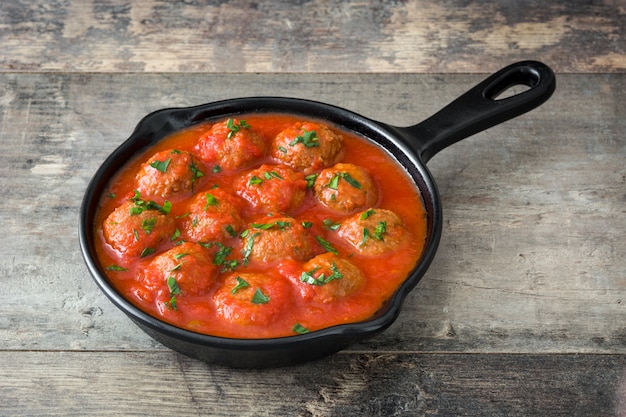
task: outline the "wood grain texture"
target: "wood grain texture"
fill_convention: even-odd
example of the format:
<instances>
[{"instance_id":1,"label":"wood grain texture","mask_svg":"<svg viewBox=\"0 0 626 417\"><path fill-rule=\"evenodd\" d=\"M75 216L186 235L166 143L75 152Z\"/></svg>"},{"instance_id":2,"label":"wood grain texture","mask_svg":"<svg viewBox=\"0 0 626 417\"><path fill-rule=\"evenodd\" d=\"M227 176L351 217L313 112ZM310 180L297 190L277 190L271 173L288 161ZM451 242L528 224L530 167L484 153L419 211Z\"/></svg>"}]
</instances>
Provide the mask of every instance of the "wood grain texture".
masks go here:
<instances>
[{"instance_id":1,"label":"wood grain texture","mask_svg":"<svg viewBox=\"0 0 626 417\"><path fill-rule=\"evenodd\" d=\"M428 162L443 198L445 223L441 245L430 270L407 299L399 318L385 333L325 359L295 367L261 371L238 371L204 364L169 351L138 330L95 286L82 262L77 239L78 212L84 188L102 160L128 136L141 117L158 108L193 105L232 97L270 94L314 99L345 107L382 122L404 127L423 120L482 79L483 75L455 74L202 74L104 74L0 73L0 137L4 146L0 158L0 221L4 237L0 244L0 362L0 416L161 416L172 415L305 416L626 416L626 242L623 237L626 226L625 74L559 75L556 95L539 109L447 148Z\"/></svg>"},{"instance_id":2,"label":"wood grain texture","mask_svg":"<svg viewBox=\"0 0 626 417\"><path fill-rule=\"evenodd\" d=\"M309 416L314 417L349 416L468 416L481 415L493 417L540 416L586 417L623 416L626 411L626 358L622 356L568 355L543 356L533 355L479 355L339 354L327 359L302 366L262 371L236 371L207 365L170 352L135 353L85 352L0 352L0 360L13 366L0 368L0 403L3 415L18 416L184 416L199 415L222 416Z\"/></svg>"},{"instance_id":3,"label":"wood grain texture","mask_svg":"<svg viewBox=\"0 0 626 417\"><path fill-rule=\"evenodd\" d=\"M564 0L547 2L531 0L433 2L425 0L405 1L350 1L330 0L253 2L237 0L171 2L162 0L101 2L94 0L72 0L45 3L17 0L0 4L0 72L53 72L220 72L233 73L277 72L336 73L388 72L409 73L491 72L511 62L524 59L544 60L560 72L624 72L626 68L626 8L623 0L575 1Z\"/></svg>"}]
</instances>

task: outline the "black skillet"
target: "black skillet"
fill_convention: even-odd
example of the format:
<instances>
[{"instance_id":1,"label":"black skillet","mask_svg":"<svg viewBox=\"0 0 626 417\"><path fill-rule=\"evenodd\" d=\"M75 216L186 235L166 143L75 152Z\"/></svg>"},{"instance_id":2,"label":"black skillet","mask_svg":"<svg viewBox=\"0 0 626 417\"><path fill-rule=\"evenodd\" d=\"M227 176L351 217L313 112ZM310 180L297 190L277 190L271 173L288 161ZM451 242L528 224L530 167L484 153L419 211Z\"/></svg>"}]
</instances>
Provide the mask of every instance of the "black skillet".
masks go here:
<instances>
[{"instance_id":1,"label":"black skillet","mask_svg":"<svg viewBox=\"0 0 626 417\"><path fill-rule=\"evenodd\" d=\"M455 142L536 108L547 100L555 90L555 76L551 69L540 62L526 61L513 64L495 73L425 121L409 127L397 127L374 121L344 109L322 103L293 98L261 97L233 99L186 108L165 109L149 114L138 125L132 135L113 152L99 168L87 188L80 211L79 237L83 257L92 276L106 296L148 334L161 343L184 354L207 362L235 367L260 368L284 366L317 359L335 352L384 330L392 324L397 317L404 299L424 275L436 252L442 229L442 212L440 198L434 181L425 164L436 153ZM355 132L380 146L405 168L419 189L427 212L428 233L424 251L417 265L399 288L374 317L367 321L337 326L301 335L269 339L233 339L203 335L175 327L145 313L134 306L117 292L109 282L95 255L94 220L100 198L110 178L134 155L157 142L171 133L203 121L249 113L269 113L291 113L306 118L321 119L346 130ZM503 92L517 85L528 86L525 91L499 99Z\"/></svg>"}]
</instances>

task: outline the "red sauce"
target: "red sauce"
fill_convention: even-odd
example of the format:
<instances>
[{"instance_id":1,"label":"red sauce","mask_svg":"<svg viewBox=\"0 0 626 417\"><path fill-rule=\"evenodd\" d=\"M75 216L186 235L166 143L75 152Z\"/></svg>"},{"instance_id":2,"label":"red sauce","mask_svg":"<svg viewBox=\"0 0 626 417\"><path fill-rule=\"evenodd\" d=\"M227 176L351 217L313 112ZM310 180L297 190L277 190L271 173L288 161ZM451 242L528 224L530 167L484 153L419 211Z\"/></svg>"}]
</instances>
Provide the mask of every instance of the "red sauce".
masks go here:
<instances>
[{"instance_id":1,"label":"red sauce","mask_svg":"<svg viewBox=\"0 0 626 417\"><path fill-rule=\"evenodd\" d=\"M139 308L164 321L195 332L234 338L266 338L287 336L371 318L405 279L414 267L422 251L426 233L425 213L418 190L403 169L381 149L359 136L318 121L343 140L341 153L327 158L328 164L353 164L366 170L375 186L376 203L347 213L333 210L316 198L311 175L319 174L323 167L305 170L287 167L271 152L284 152L284 138L276 151L275 137L302 120L290 115L272 114L264 115L249 114L230 121L232 130L252 131L266 143L256 143L254 151L265 153L237 166L231 150L226 168L220 167L219 154L209 161L200 158L197 144L215 126L224 131L225 121L199 124L171 135L130 161L111 181L101 200L95 222L97 255L112 284L122 295ZM138 193L138 173L151 170L146 163L159 152L161 156L154 169L167 170L166 151L171 152L172 166L181 152L193 161L192 180L159 189L181 189L169 196ZM388 211L396 213L402 226L396 230L392 220L373 222L362 238L391 249L375 254L362 251L342 237L342 222L376 217ZM251 198L245 188L289 180L286 187L267 187L268 193L275 193L276 204L257 203L258 196ZM127 233L123 239L151 243L139 256L136 248L127 251L111 239L115 235L104 227ZM124 204L124 216L130 205L140 212L129 214L132 224L127 231L108 216ZM344 181L342 187L363 191L350 175L338 173L326 184L332 190L339 189L337 181ZM310 142L308 151L317 147L317 138L305 130L299 139ZM286 255L284 259L264 258L273 250ZM285 207L288 213L268 213L267 207ZM205 229L209 238L205 241L190 232ZM267 250L262 253L254 252L256 246ZM292 203L282 200L294 194ZM149 220L152 214L159 222ZM311 182L307 188L303 178Z\"/></svg>"}]
</instances>

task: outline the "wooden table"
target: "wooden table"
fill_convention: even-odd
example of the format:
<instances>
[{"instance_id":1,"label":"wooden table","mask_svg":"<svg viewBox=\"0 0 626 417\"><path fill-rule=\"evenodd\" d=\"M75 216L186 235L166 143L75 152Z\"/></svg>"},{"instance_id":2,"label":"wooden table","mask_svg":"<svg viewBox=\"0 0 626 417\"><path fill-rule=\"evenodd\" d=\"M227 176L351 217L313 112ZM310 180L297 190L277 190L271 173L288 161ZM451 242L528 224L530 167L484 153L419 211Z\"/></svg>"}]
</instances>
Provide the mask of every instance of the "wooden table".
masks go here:
<instances>
[{"instance_id":1,"label":"wooden table","mask_svg":"<svg viewBox=\"0 0 626 417\"><path fill-rule=\"evenodd\" d=\"M61 3L14 1L0 4L0 140L0 217L3 235L0 252L0 416L176 416L197 415L290 416L626 416L626 112L625 1L576 2L487 1L475 2L352 2L314 0L309 2L194 2L69 0ZM428 163L443 195L445 225L440 248L430 270L407 299L399 319L385 333L325 359L293 367L271 370L235 370L198 362L164 348L137 329L97 288L83 264L77 241L78 210L87 182L105 157L128 136L142 115L162 107L194 105L226 98L256 95L277 95L308 98L338 105L387 123L403 126L421 121L493 71L522 58L546 61L557 72L558 88L552 99L535 111L463 141L441 152Z\"/></svg>"}]
</instances>

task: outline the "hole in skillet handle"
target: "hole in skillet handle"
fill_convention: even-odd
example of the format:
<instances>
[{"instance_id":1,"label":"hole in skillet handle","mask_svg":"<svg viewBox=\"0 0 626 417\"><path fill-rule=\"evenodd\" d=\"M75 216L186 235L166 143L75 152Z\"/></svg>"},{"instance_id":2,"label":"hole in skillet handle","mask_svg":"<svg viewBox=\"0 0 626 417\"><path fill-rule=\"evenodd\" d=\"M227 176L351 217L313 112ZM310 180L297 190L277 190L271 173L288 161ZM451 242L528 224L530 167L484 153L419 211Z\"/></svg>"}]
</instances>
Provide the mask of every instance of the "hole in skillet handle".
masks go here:
<instances>
[{"instance_id":1,"label":"hole in skillet handle","mask_svg":"<svg viewBox=\"0 0 626 417\"><path fill-rule=\"evenodd\" d=\"M409 146L425 163L443 149L465 138L523 114L538 107L550 98L556 87L555 73L546 65L537 61L522 61L508 66L491 75L429 118L418 124L403 129ZM517 86L525 86L529 88L521 89Z\"/></svg>"}]
</instances>

